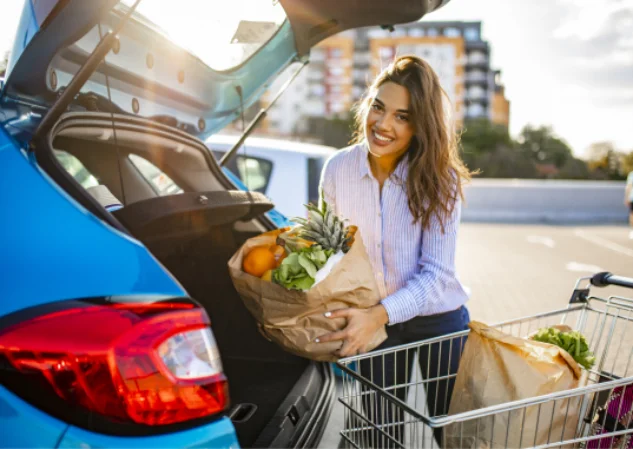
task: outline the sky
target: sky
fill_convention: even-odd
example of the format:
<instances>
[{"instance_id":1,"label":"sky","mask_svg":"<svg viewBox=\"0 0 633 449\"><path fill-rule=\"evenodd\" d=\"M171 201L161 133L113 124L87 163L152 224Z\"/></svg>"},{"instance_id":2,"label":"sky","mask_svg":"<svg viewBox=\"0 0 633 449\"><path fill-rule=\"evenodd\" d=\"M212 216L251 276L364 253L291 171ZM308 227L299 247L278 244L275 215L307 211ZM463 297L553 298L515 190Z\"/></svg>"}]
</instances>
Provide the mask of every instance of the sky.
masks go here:
<instances>
[{"instance_id":1,"label":"sky","mask_svg":"<svg viewBox=\"0 0 633 449\"><path fill-rule=\"evenodd\" d=\"M516 138L525 125L550 125L557 135L569 143L576 155L582 157L591 142L612 141L619 150L633 151L633 36L633 0L452 0L443 9L427 16L426 20L453 20L482 21L482 37L490 43L493 68L501 70L507 98L511 101L511 120L510 133ZM10 48L24 0L2 0L2 12L0 19L0 55Z\"/></svg>"}]
</instances>

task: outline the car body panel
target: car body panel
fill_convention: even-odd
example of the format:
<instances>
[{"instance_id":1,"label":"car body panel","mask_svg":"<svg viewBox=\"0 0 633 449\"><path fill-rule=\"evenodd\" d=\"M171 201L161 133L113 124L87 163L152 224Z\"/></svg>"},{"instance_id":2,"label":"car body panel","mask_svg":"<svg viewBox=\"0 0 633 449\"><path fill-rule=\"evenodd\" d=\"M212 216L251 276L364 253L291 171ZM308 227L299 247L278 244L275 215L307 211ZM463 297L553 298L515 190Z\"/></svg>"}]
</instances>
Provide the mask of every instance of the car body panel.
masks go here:
<instances>
[{"instance_id":1,"label":"car body panel","mask_svg":"<svg viewBox=\"0 0 633 449\"><path fill-rule=\"evenodd\" d=\"M30 447L55 448L69 425L54 418L27 403L0 385L0 432L3 447ZM21 428L21 432L14 431Z\"/></svg>"},{"instance_id":2,"label":"car body panel","mask_svg":"<svg viewBox=\"0 0 633 449\"><path fill-rule=\"evenodd\" d=\"M170 274L166 272L146 248L136 240L114 229L87 212L55 184L23 152L16 150L16 143L0 128L0 165L3 169L0 184L2 195L3 218L0 222L0 235L6 236L0 254L0 270L4 279L12 282L0 282L0 316L21 309L60 300L102 296L137 294L156 294L185 296L184 290Z\"/></svg>"},{"instance_id":3,"label":"car body panel","mask_svg":"<svg viewBox=\"0 0 633 449\"><path fill-rule=\"evenodd\" d=\"M58 448L82 448L86 449L95 448L106 448L123 447L131 449L140 449L151 448L162 449L185 448L217 448L236 449L240 447L236 437L234 428L229 418L223 417L211 423L186 430L161 435L138 437L121 437L99 434L75 427L70 426L59 443Z\"/></svg>"}]
</instances>

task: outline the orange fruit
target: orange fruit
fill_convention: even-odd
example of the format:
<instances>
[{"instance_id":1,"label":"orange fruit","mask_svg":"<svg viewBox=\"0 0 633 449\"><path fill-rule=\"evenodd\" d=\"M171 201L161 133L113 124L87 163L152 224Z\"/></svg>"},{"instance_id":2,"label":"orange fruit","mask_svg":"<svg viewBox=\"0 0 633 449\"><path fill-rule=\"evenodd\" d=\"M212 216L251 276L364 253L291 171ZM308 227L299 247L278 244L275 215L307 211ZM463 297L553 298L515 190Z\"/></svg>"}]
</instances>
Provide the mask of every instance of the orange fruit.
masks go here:
<instances>
[{"instance_id":1,"label":"orange fruit","mask_svg":"<svg viewBox=\"0 0 633 449\"><path fill-rule=\"evenodd\" d=\"M243 263L243 271L257 277L261 277L266 271L274 269L277 263L274 252L272 250L272 246L266 245L254 247L244 258Z\"/></svg>"},{"instance_id":2,"label":"orange fruit","mask_svg":"<svg viewBox=\"0 0 633 449\"><path fill-rule=\"evenodd\" d=\"M273 270L268 270L259 278L265 281L272 282L272 276Z\"/></svg>"},{"instance_id":3,"label":"orange fruit","mask_svg":"<svg viewBox=\"0 0 633 449\"><path fill-rule=\"evenodd\" d=\"M285 258L287 255L285 250L283 246L278 245L274 244L276 245L271 245L271 247L270 248L274 255L276 263L275 267L278 267Z\"/></svg>"}]
</instances>

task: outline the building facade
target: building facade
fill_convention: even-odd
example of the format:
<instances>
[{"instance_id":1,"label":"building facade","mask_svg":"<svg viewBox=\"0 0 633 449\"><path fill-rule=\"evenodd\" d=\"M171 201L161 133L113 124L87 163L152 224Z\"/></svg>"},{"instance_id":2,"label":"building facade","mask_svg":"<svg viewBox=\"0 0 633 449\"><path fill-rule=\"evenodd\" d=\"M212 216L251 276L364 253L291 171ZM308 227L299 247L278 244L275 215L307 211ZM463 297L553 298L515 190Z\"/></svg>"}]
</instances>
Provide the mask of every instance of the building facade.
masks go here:
<instances>
[{"instance_id":1,"label":"building facade","mask_svg":"<svg viewBox=\"0 0 633 449\"><path fill-rule=\"evenodd\" d=\"M417 22L398 26L391 30L374 27L344 32L326 40L311 51L309 64L271 110L265 128L269 134L289 136L315 133L314 123L331 118L347 119L353 106L362 96L374 76L397 56L413 54L425 59L436 71L452 105L453 119L458 127L467 119L484 119L508 127L510 118L510 102L506 99L500 71L492 69L490 63L490 45L481 38L481 22ZM292 69L273 84L271 91L276 92L292 73Z\"/></svg>"}]
</instances>

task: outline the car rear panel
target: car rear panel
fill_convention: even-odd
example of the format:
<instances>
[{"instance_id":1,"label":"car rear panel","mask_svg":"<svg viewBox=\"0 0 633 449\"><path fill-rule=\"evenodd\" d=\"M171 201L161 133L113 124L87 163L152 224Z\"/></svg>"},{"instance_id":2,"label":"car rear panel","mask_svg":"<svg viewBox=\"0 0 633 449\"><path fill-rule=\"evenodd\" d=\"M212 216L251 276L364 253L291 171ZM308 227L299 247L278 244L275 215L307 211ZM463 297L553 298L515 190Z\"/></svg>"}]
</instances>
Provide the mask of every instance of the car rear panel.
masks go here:
<instances>
[{"instance_id":1,"label":"car rear panel","mask_svg":"<svg viewBox=\"0 0 633 449\"><path fill-rule=\"evenodd\" d=\"M235 448L239 447L231 421L227 418L222 418L215 422L188 430L155 436L141 437L121 437L98 434L71 426L67 429L57 448L113 448L117 447L130 449L159 448L171 449L176 448Z\"/></svg>"},{"instance_id":2,"label":"car rear panel","mask_svg":"<svg viewBox=\"0 0 633 449\"><path fill-rule=\"evenodd\" d=\"M50 416L27 403L0 385L0 431L2 447L30 447L55 448L68 426L67 424Z\"/></svg>"}]
</instances>

